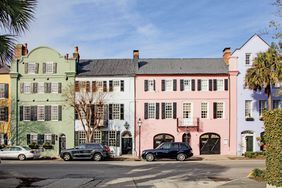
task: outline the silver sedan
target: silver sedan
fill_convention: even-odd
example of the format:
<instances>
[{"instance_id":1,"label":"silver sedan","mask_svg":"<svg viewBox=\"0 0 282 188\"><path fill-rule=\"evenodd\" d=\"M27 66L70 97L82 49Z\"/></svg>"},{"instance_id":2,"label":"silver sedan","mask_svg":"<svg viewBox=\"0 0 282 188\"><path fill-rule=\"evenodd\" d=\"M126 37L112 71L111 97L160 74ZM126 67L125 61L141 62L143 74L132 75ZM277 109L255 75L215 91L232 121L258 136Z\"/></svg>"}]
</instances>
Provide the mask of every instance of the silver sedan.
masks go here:
<instances>
[{"instance_id":1,"label":"silver sedan","mask_svg":"<svg viewBox=\"0 0 282 188\"><path fill-rule=\"evenodd\" d=\"M39 158L40 154L37 152L32 150L28 147L22 146L9 146L11 147L7 147L0 150L0 158L3 159L17 159L21 160L30 159Z\"/></svg>"}]
</instances>

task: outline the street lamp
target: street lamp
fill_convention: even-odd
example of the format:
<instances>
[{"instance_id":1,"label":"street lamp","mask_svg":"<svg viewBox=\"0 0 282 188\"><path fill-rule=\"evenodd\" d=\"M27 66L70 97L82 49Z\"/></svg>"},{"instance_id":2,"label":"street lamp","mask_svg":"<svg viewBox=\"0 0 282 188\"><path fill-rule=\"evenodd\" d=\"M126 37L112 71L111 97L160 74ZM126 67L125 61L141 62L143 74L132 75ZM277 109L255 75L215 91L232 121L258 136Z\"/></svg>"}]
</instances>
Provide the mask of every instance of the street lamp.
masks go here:
<instances>
[{"instance_id":1,"label":"street lamp","mask_svg":"<svg viewBox=\"0 0 282 188\"><path fill-rule=\"evenodd\" d=\"M140 117L138 121L139 122L137 122L139 134L139 159L141 156L141 128L142 122Z\"/></svg>"}]
</instances>

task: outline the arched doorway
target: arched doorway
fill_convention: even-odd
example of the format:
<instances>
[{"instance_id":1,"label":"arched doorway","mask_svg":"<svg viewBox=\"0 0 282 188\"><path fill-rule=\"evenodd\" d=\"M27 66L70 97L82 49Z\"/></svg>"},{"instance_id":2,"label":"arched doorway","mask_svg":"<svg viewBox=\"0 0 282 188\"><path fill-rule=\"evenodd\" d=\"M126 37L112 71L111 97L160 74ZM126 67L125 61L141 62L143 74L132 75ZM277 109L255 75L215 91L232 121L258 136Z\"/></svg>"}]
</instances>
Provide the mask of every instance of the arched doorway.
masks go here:
<instances>
[{"instance_id":1,"label":"arched doorway","mask_svg":"<svg viewBox=\"0 0 282 188\"><path fill-rule=\"evenodd\" d=\"M132 136L130 132L128 131L124 131L122 134L122 154L132 154Z\"/></svg>"},{"instance_id":2,"label":"arched doorway","mask_svg":"<svg viewBox=\"0 0 282 188\"><path fill-rule=\"evenodd\" d=\"M59 138L59 154L61 151L62 150L66 149L66 138L65 134L61 134Z\"/></svg>"},{"instance_id":3,"label":"arched doorway","mask_svg":"<svg viewBox=\"0 0 282 188\"><path fill-rule=\"evenodd\" d=\"M154 140L153 143L155 149L158 145L159 145L164 142L174 142L174 136L173 136L169 134L159 134L154 136Z\"/></svg>"},{"instance_id":4,"label":"arched doorway","mask_svg":"<svg viewBox=\"0 0 282 188\"><path fill-rule=\"evenodd\" d=\"M200 154L220 154L220 136L218 134L214 133L205 133L200 136Z\"/></svg>"},{"instance_id":5,"label":"arched doorway","mask_svg":"<svg viewBox=\"0 0 282 188\"><path fill-rule=\"evenodd\" d=\"M241 139L242 153L244 153L248 151L253 152L254 150L254 132L249 130L248 130L241 132Z\"/></svg>"},{"instance_id":6,"label":"arched doorway","mask_svg":"<svg viewBox=\"0 0 282 188\"><path fill-rule=\"evenodd\" d=\"M190 143L191 139L191 134L189 133L184 133L182 136L182 142L184 142L190 145L191 141Z\"/></svg>"}]
</instances>

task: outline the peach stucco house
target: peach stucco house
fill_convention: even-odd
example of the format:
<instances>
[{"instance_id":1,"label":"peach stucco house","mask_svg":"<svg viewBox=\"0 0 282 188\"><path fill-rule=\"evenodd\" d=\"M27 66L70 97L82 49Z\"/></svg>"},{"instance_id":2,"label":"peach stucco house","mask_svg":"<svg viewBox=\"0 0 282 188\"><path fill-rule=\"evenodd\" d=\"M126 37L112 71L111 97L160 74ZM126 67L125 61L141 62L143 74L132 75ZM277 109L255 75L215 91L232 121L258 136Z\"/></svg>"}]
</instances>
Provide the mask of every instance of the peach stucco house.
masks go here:
<instances>
[{"instance_id":1,"label":"peach stucco house","mask_svg":"<svg viewBox=\"0 0 282 188\"><path fill-rule=\"evenodd\" d=\"M135 127L136 155L139 156L144 149L154 148L164 141L182 141L187 142L191 145L194 155L209 154L236 155L236 81L237 71L232 67L236 67L236 59L230 59L230 48L225 48L223 58L218 58L152 59L139 59L139 52L135 50L136 70L135 85L136 117Z\"/></svg>"}]
</instances>

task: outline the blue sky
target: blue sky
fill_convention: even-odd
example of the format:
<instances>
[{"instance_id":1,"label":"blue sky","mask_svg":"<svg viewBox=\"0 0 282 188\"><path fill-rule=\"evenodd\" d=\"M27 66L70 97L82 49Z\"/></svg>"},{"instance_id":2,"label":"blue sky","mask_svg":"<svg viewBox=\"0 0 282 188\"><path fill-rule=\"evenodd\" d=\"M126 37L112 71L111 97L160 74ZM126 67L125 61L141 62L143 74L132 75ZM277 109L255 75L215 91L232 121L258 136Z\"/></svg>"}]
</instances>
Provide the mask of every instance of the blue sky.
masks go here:
<instances>
[{"instance_id":1,"label":"blue sky","mask_svg":"<svg viewBox=\"0 0 282 188\"><path fill-rule=\"evenodd\" d=\"M255 33L261 33L268 26L268 22L274 18L275 9L271 4L273 0L150 0L44 0L40 0L37 8L35 21L31 23L30 30L17 40L21 43L28 43L30 50L39 46L49 46L57 50L63 55L67 53L72 53L74 46L79 46L79 51L82 58L132 58L132 50L137 49L140 51L140 57L146 58L187 57L220 57L224 47L231 47L232 50L239 47L249 38ZM263 35L263 37L266 41L271 42L271 36Z\"/></svg>"}]
</instances>

